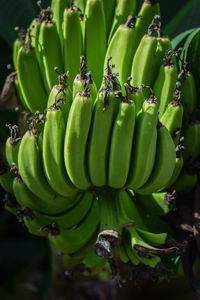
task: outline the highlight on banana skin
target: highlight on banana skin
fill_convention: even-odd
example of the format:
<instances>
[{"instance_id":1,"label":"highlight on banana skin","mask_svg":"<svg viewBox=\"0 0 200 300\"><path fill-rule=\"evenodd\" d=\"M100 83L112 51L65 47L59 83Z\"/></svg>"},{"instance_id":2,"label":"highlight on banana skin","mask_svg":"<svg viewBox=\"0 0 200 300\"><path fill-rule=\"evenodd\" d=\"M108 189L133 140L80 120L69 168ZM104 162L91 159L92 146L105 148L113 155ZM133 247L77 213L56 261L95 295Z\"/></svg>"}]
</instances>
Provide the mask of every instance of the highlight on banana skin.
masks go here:
<instances>
[{"instance_id":1,"label":"highlight on banana skin","mask_svg":"<svg viewBox=\"0 0 200 300\"><path fill-rule=\"evenodd\" d=\"M165 270L166 274L170 273L165 264L180 256L185 247L176 240L175 233L164 217L172 213L176 205L176 201L182 194L194 191L198 178L196 162L200 153L200 120L197 112L198 100L196 83L187 61L181 59L181 49L175 51L168 36L163 35L159 1L144 1L140 9L136 12L136 1L120 0L96 0L74 1L52 0L50 7L46 8L38 1L40 11L27 30L17 28L18 37L13 44L13 62L15 73L13 81L18 99L18 107L22 116L24 125L7 124L10 135L5 144L5 156L0 166L0 183L6 192L4 203L5 209L16 215L19 220L24 223L30 234L44 237L67 258L66 270L82 263L87 267L82 276L101 276L111 277L113 263L118 271L115 276L121 278L120 263L140 272L151 270L159 277L160 272ZM175 265L170 262L171 270L175 269Z\"/></svg>"}]
</instances>

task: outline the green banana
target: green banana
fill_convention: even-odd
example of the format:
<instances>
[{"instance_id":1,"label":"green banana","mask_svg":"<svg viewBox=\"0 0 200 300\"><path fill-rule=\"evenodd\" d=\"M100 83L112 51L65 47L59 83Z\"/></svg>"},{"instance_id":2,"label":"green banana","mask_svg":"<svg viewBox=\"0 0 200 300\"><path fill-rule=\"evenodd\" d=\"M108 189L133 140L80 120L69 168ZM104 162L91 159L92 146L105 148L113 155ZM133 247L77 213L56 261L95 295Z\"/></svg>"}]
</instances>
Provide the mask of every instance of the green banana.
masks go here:
<instances>
[{"instance_id":1,"label":"green banana","mask_svg":"<svg viewBox=\"0 0 200 300\"><path fill-rule=\"evenodd\" d=\"M174 94L174 100L168 104L163 115L161 116L160 121L168 130L172 137L174 141L175 145L177 145L179 141L181 132L183 115L184 112L183 107L180 101L179 102L180 96L180 91L179 91L175 89Z\"/></svg>"},{"instance_id":2,"label":"green banana","mask_svg":"<svg viewBox=\"0 0 200 300\"><path fill-rule=\"evenodd\" d=\"M17 74L17 72L14 80L15 89L18 102L20 103L22 107L21 106L21 110L22 108L26 110L28 110L28 108L25 101L23 96L21 87L20 86Z\"/></svg>"},{"instance_id":3,"label":"green banana","mask_svg":"<svg viewBox=\"0 0 200 300\"><path fill-rule=\"evenodd\" d=\"M161 24L159 15L155 15L154 19L148 29L148 33L143 36L139 44L134 57L132 65L131 76L134 79L131 81L132 85L136 85L140 86L142 84L152 87L155 80L159 72L160 67L163 61L164 56L166 51L171 48L171 44L169 38L163 37L161 34ZM148 90L143 90L147 98L148 94ZM137 31L135 28L136 35L137 37Z\"/></svg>"},{"instance_id":4,"label":"green banana","mask_svg":"<svg viewBox=\"0 0 200 300\"><path fill-rule=\"evenodd\" d=\"M41 59L39 49L40 45L39 44L39 36L41 25L42 20L40 14L39 17L34 19L33 20L30 25L29 27L32 39L32 44L35 50L36 56L40 66L41 66ZM28 38L27 36L25 43L26 41L27 43Z\"/></svg>"},{"instance_id":5,"label":"green banana","mask_svg":"<svg viewBox=\"0 0 200 300\"><path fill-rule=\"evenodd\" d=\"M55 201L55 203L50 203L45 200L41 199L37 196L31 192L22 180L20 176L18 174L18 176L13 179L15 180L12 180L12 184L13 192L17 201L22 207L26 207L34 211L49 215L53 215L60 214L64 212L68 209L69 209L78 203L80 199L80 195L77 195L71 203L66 204L62 206L57 205Z\"/></svg>"},{"instance_id":6,"label":"green banana","mask_svg":"<svg viewBox=\"0 0 200 300\"><path fill-rule=\"evenodd\" d=\"M174 192L171 193L167 192L157 192L159 193L154 193L147 195L136 194L135 199L137 204L140 206L150 214L154 215L161 216L168 214L170 212L174 205L174 202L176 198Z\"/></svg>"},{"instance_id":7,"label":"green banana","mask_svg":"<svg viewBox=\"0 0 200 300\"><path fill-rule=\"evenodd\" d=\"M166 185L163 189L164 190L169 190L167 189L171 190L175 182L177 181L182 169L184 165L184 161L183 158L182 153L178 153L180 152L176 150L176 161L174 170L172 176Z\"/></svg>"},{"instance_id":8,"label":"green banana","mask_svg":"<svg viewBox=\"0 0 200 300\"><path fill-rule=\"evenodd\" d=\"M11 193L12 195L13 191L12 184L14 176L7 167L5 164L5 166L1 165L0 172L0 184L2 187L7 193Z\"/></svg>"},{"instance_id":9,"label":"green banana","mask_svg":"<svg viewBox=\"0 0 200 300\"><path fill-rule=\"evenodd\" d=\"M93 120L91 126L88 144L88 166L89 176L92 184L99 187L104 186L107 182L107 171L109 160L109 149L110 141L112 130L113 122L118 110L119 104L119 99L116 98L114 93L109 87L110 81L109 79L104 89L98 95L94 105L93 116Z\"/></svg>"},{"instance_id":10,"label":"green banana","mask_svg":"<svg viewBox=\"0 0 200 300\"><path fill-rule=\"evenodd\" d=\"M149 178L145 184L138 189L137 190L138 193L145 194L150 194L156 192L160 190L167 184L171 177L175 168L176 156L175 146L173 141L166 127L161 125L161 126L158 130L157 144L156 148L156 156L154 166L151 174Z\"/></svg>"},{"instance_id":11,"label":"green banana","mask_svg":"<svg viewBox=\"0 0 200 300\"><path fill-rule=\"evenodd\" d=\"M61 45L62 47L63 43L63 29L62 27L63 23L63 19L64 11L65 9L70 7L71 1L69 0L52 0L51 2L51 6L53 13L53 18L52 18L56 25L58 34L60 39Z\"/></svg>"},{"instance_id":12,"label":"green banana","mask_svg":"<svg viewBox=\"0 0 200 300\"><path fill-rule=\"evenodd\" d=\"M66 229L58 228L56 224L54 223L53 223L49 233L48 236L49 240L53 243L55 247L59 249L61 252L69 254L79 250L82 247L88 242L96 230L99 225L99 209L97 201L94 201L88 213L82 221L75 227L70 228L72 229Z\"/></svg>"},{"instance_id":13,"label":"green banana","mask_svg":"<svg viewBox=\"0 0 200 300\"><path fill-rule=\"evenodd\" d=\"M62 111L63 113L63 117L66 124L67 122L68 116L72 101L72 92L67 82L68 78L68 73L63 73L65 74L60 74L58 77L58 84L53 86L53 88L52 88L48 98L47 108L49 108L55 105L59 107ZM59 72L57 68L55 68L55 70L59 75L58 71Z\"/></svg>"},{"instance_id":14,"label":"green banana","mask_svg":"<svg viewBox=\"0 0 200 300\"><path fill-rule=\"evenodd\" d=\"M48 93L50 92L52 87L57 83L57 75L54 70L56 66L60 72L63 73L63 62L60 41L57 30L56 25L52 20L52 17L53 13L49 6L46 11L46 18L41 24L41 26L39 34L39 49L41 60L41 71L45 85L45 87Z\"/></svg>"},{"instance_id":15,"label":"green banana","mask_svg":"<svg viewBox=\"0 0 200 300\"><path fill-rule=\"evenodd\" d=\"M96 98L97 94L97 90L95 82L92 80L91 76L91 72L86 73L87 65L86 61L84 56L81 56L80 59L80 73L76 75L76 76L73 83L73 99L76 97L77 93L82 92L84 88L85 81L88 80L90 85L90 94L93 101L94 102Z\"/></svg>"},{"instance_id":16,"label":"green banana","mask_svg":"<svg viewBox=\"0 0 200 300\"><path fill-rule=\"evenodd\" d=\"M73 82L75 77L79 70L80 62L80 58L83 54L83 46L82 33L80 17L80 12L78 8L74 6L71 6L71 7L64 10L63 29L62 27L63 33L63 46L64 66L65 70L69 71L69 80L68 78L69 85L72 89Z\"/></svg>"},{"instance_id":17,"label":"green banana","mask_svg":"<svg viewBox=\"0 0 200 300\"><path fill-rule=\"evenodd\" d=\"M199 156L200 152L199 150L200 148L200 122L196 120L191 119L187 125L187 127L185 127L182 133L183 137L184 135L184 140L183 144L184 148L183 154L184 164L185 166L190 164L195 161L195 159Z\"/></svg>"},{"instance_id":18,"label":"green banana","mask_svg":"<svg viewBox=\"0 0 200 300\"><path fill-rule=\"evenodd\" d=\"M114 122L111 139L108 168L108 185L113 188L121 188L125 185L128 175L130 163L133 137L135 124L135 106L134 102L128 99L128 93L122 100L120 104L119 111ZM118 159L120 155L120 160Z\"/></svg>"},{"instance_id":19,"label":"green banana","mask_svg":"<svg viewBox=\"0 0 200 300\"><path fill-rule=\"evenodd\" d=\"M103 75L103 68L104 60L106 52L106 27L104 9L102 0L88 0L86 6L85 13L86 17L85 26L85 52L88 69L92 71L92 75L98 90L101 84Z\"/></svg>"},{"instance_id":20,"label":"green banana","mask_svg":"<svg viewBox=\"0 0 200 300\"><path fill-rule=\"evenodd\" d=\"M156 59L157 39L154 35L155 28L157 30L156 24L151 24L150 28L149 26L148 34L145 34L142 38L137 49L133 58L131 73L132 81L131 79L131 84L134 86L139 86L142 84L149 86L152 86L154 79L155 68L157 72L157 64L158 64ZM145 95L147 96L147 94L145 91Z\"/></svg>"},{"instance_id":21,"label":"green banana","mask_svg":"<svg viewBox=\"0 0 200 300\"><path fill-rule=\"evenodd\" d=\"M6 193L4 196L3 201L4 205L4 209L13 214L16 215L18 210L20 209L20 207L16 201L13 195L9 193Z\"/></svg>"},{"instance_id":22,"label":"green banana","mask_svg":"<svg viewBox=\"0 0 200 300\"><path fill-rule=\"evenodd\" d=\"M42 137L39 133L35 127L31 131L27 131L23 137L20 146L19 150L18 159L19 172L22 179L27 186L31 191L34 194L40 198L47 203L56 205L63 208L68 206L73 205L73 201L72 197L62 197L56 194L53 189L49 186L44 174L42 166Z\"/></svg>"},{"instance_id":23,"label":"green banana","mask_svg":"<svg viewBox=\"0 0 200 300\"><path fill-rule=\"evenodd\" d=\"M77 192L77 190L73 185L69 178L64 165L64 144L65 128L66 128L62 110L55 104L49 108L46 115L46 119L44 127L43 138L42 152L43 160L44 171L49 184L54 191L58 194L64 197L75 196Z\"/></svg>"},{"instance_id":24,"label":"green banana","mask_svg":"<svg viewBox=\"0 0 200 300\"><path fill-rule=\"evenodd\" d=\"M76 95L75 99L73 100L69 114L66 131L64 145L64 156L65 166L69 176L73 184L78 188L82 190L87 190L91 185L86 165L86 148L92 116L92 112L93 102L88 91L88 86L87 84L83 92Z\"/></svg>"},{"instance_id":25,"label":"green banana","mask_svg":"<svg viewBox=\"0 0 200 300\"><path fill-rule=\"evenodd\" d=\"M17 71L19 83L23 98L26 104L26 107L33 112L38 110L42 112L45 108L47 103L47 95L45 89L43 85L42 79L39 66L36 55L35 50L31 44L31 37L29 32L28 42L23 45L20 49L17 58Z\"/></svg>"},{"instance_id":26,"label":"green banana","mask_svg":"<svg viewBox=\"0 0 200 300\"><path fill-rule=\"evenodd\" d=\"M141 231L138 230L134 227L127 227L126 230L127 234L128 233L130 240L132 249L134 249L136 250L138 254L156 254L154 255L170 254L176 252L177 252L178 249L177 246L173 246L168 248L158 248L155 246L153 246L147 242L147 241L151 240L151 244L153 238L151 234L149 232L145 235L143 231L143 236L146 238L148 236L147 240L142 238L142 236ZM161 245L160 242L164 241L164 244L166 241L166 237L168 237L164 235L165 239L164 240L162 235L162 238L160 233L156 238L157 244ZM155 241L152 243L156 244L156 243ZM155 239L155 235L154 234L154 239Z\"/></svg>"},{"instance_id":27,"label":"green banana","mask_svg":"<svg viewBox=\"0 0 200 300\"><path fill-rule=\"evenodd\" d=\"M132 153L130 169L128 179L126 185L129 188L136 190L145 184L151 173L153 168L156 152L157 128L156 130L158 115L158 111L156 98L151 94L150 98L143 103L143 108L139 115L136 117L135 131L134 135Z\"/></svg>"},{"instance_id":28,"label":"green banana","mask_svg":"<svg viewBox=\"0 0 200 300\"><path fill-rule=\"evenodd\" d=\"M153 19L155 15L160 15L160 8L159 1L151 0L145 0L142 5L138 14L139 15L143 18L141 18L137 19L135 27L136 33L136 44L137 48L143 36L147 33L149 25L151 24Z\"/></svg>"},{"instance_id":29,"label":"green banana","mask_svg":"<svg viewBox=\"0 0 200 300\"><path fill-rule=\"evenodd\" d=\"M13 183L14 174L11 170L7 162L5 157L0 153L0 185L7 193L12 194L13 194L12 181Z\"/></svg>"},{"instance_id":30,"label":"green banana","mask_svg":"<svg viewBox=\"0 0 200 300\"><path fill-rule=\"evenodd\" d=\"M106 69L107 63L107 59L110 55L112 58L112 62L114 63L115 67L115 71L119 73L119 80L121 85L123 86L131 72L131 66L136 49L135 40L136 40L135 21L137 17L138 16L128 16L128 18L125 23L121 25L118 27L109 44L107 50L105 57L104 65L104 69Z\"/></svg>"},{"instance_id":31,"label":"green banana","mask_svg":"<svg viewBox=\"0 0 200 300\"><path fill-rule=\"evenodd\" d=\"M112 0L108 1L107 0L103 0L104 7L104 11L105 15L106 25L107 39L108 39L111 28L114 15L116 3L116 0Z\"/></svg>"},{"instance_id":32,"label":"green banana","mask_svg":"<svg viewBox=\"0 0 200 300\"><path fill-rule=\"evenodd\" d=\"M116 0L115 10L113 18L112 27L111 25L110 33L108 39L108 46L113 36L117 29L120 25L125 23L129 15L133 15L135 12L136 5L136 1L134 0L130 1L126 0ZM109 2L111 1L106 1ZM109 4L110 6L110 3Z\"/></svg>"},{"instance_id":33,"label":"green banana","mask_svg":"<svg viewBox=\"0 0 200 300\"><path fill-rule=\"evenodd\" d=\"M143 104L145 100L142 90L142 88L148 88L144 85L141 85L141 87L133 87L130 83L130 82L132 79L132 77L128 77L127 83L129 92L129 99L134 101L135 105L135 115L137 116L140 111L141 111Z\"/></svg>"},{"instance_id":34,"label":"green banana","mask_svg":"<svg viewBox=\"0 0 200 300\"><path fill-rule=\"evenodd\" d=\"M45 215L41 218L38 218L31 209L22 207L22 208L18 210L17 215L18 219L23 218L24 223L26 226L29 232L30 233L37 236L47 236L48 234L48 233L40 229L47 224L48 220L48 219Z\"/></svg>"},{"instance_id":35,"label":"green banana","mask_svg":"<svg viewBox=\"0 0 200 300\"><path fill-rule=\"evenodd\" d=\"M87 0L74 0L74 5L78 7L79 9L80 7L80 10L84 13L85 12L85 8L86 6Z\"/></svg>"},{"instance_id":36,"label":"green banana","mask_svg":"<svg viewBox=\"0 0 200 300\"><path fill-rule=\"evenodd\" d=\"M166 52L164 62L160 68L160 70L156 80L153 87L154 92L158 100L159 106L159 118L161 118L165 111L167 106L174 98L174 91L177 80L177 68L175 64L173 62L172 57L175 53L170 49Z\"/></svg>"},{"instance_id":37,"label":"green banana","mask_svg":"<svg viewBox=\"0 0 200 300\"><path fill-rule=\"evenodd\" d=\"M19 137L19 128L17 125L11 126L11 124L9 124L5 125L9 128L10 132L10 136L7 140L5 146L5 151L6 159L10 167L12 167L12 163L18 164L18 153L21 140L21 137Z\"/></svg>"},{"instance_id":38,"label":"green banana","mask_svg":"<svg viewBox=\"0 0 200 300\"><path fill-rule=\"evenodd\" d=\"M193 112L196 109L198 101L197 90L193 74L188 69L188 64L185 60L182 64L182 69L178 75L178 79L181 83L180 89L181 93L181 98L180 100L184 107L184 109L186 112L185 117L187 121L188 119L188 118L186 114L189 113Z\"/></svg>"},{"instance_id":39,"label":"green banana","mask_svg":"<svg viewBox=\"0 0 200 300\"><path fill-rule=\"evenodd\" d=\"M127 255L129 260L130 260L133 265L139 265L140 261L136 255L136 251L133 251L131 247L130 246L130 240L128 236L129 235L125 235L123 238L123 244L125 251L126 255Z\"/></svg>"},{"instance_id":40,"label":"green banana","mask_svg":"<svg viewBox=\"0 0 200 300\"><path fill-rule=\"evenodd\" d=\"M177 192L178 193L186 194L192 192L194 189L198 181L198 177L196 173L189 173L186 169L182 169L182 170L177 180L173 186L173 187Z\"/></svg>"},{"instance_id":41,"label":"green banana","mask_svg":"<svg viewBox=\"0 0 200 300\"><path fill-rule=\"evenodd\" d=\"M18 36L16 40L14 41L13 48L13 62L15 70L17 70L17 58L19 50L24 43L25 37L25 30L21 28L21 30L19 27L15 27L15 31L16 31Z\"/></svg>"}]
</instances>

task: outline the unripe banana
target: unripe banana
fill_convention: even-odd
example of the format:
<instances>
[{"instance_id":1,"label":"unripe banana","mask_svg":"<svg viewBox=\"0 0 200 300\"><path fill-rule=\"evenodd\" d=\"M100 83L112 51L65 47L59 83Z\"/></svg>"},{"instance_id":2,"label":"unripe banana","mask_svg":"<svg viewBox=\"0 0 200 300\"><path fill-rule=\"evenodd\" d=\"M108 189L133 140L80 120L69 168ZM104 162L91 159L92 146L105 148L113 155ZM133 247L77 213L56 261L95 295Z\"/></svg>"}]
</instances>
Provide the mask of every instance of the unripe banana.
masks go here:
<instances>
[{"instance_id":1,"label":"unripe banana","mask_svg":"<svg viewBox=\"0 0 200 300\"><path fill-rule=\"evenodd\" d=\"M104 8L105 17L106 25L107 39L108 39L110 32L112 24L115 11L116 1L117 0L113 0L107 1L108 0L103 0Z\"/></svg>"},{"instance_id":2,"label":"unripe banana","mask_svg":"<svg viewBox=\"0 0 200 300\"><path fill-rule=\"evenodd\" d=\"M110 42L106 53L104 65L104 70L106 69L107 63L107 59L110 55L112 57L112 61L115 67L115 71L119 73L119 80L121 85L123 86L131 72L131 66L136 49L135 40L136 40L135 21L137 17L133 16L128 16L128 18L125 23L125 24L120 25L113 36Z\"/></svg>"},{"instance_id":3,"label":"unripe banana","mask_svg":"<svg viewBox=\"0 0 200 300\"><path fill-rule=\"evenodd\" d=\"M48 93L50 92L52 88L57 82L57 75L54 70L55 67L57 67L61 73L65 73L63 71L63 62L60 41L57 30L56 25L52 20L52 11L49 7L46 11L46 18L41 24L41 26L39 36L39 50L41 58L41 70L43 78L45 83L45 87Z\"/></svg>"},{"instance_id":4,"label":"unripe banana","mask_svg":"<svg viewBox=\"0 0 200 300\"><path fill-rule=\"evenodd\" d=\"M80 59L80 73L76 75L76 76L73 83L73 99L76 97L77 93L82 92L84 88L85 81L88 80L89 82L90 91L90 95L94 103L97 95L97 92L96 85L92 78L91 72L86 73L87 68L87 64L84 56L81 56Z\"/></svg>"},{"instance_id":5,"label":"unripe banana","mask_svg":"<svg viewBox=\"0 0 200 300\"><path fill-rule=\"evenodd\" d=\"M142 18L137 19L135 28L136 30L137 42L137 46L139 45L140 41L145 34L147 33L149 25L151 24L153 19L155 15L160 15L160 8L159 3L160 2L156 1L145 0L142 5L138 14L139 16L140 14Z\"/></svg>"},{"instance_id":6,"label":"unripe banana","mask_svg":"<svg viewBox=\"0 0 200 300\"><path fill-rule=\"evenodd\" d=\"M74 0L74 5L81 9L81 10L84 14L85 11L85 7L86 7L87 0Z\"/></svg>"},{"instance_id":7,"label":"unripe banana","mask_svg":"<svg viewBox=\"0 0 200 300\"><path fill-rule=\"evenodd\" d=\"M60 214L64 212L74 206L80 200L80 196L78 194L74 199L74 200L62 206L58 206L56 202L54 203L47 202L46 200L41 199L31 192L22 180L20 176L19 175L12 180L13 187L12 185L13 191L13 192L17 201L22 207L26 207L38 212L49 215L53 215Z\"/></svg>"},{"instance_id":8,"label":"unripe banana","mask_svg":"<svg viewBox=\"0 0 200 300\"><path fill-rule=\"evenodd\" d=\"M145 194L150 194L158 191L162 189L167 184L171 177L175 168L176 156L175 146L173 141L166 127L165 126L161 126L158 130L157 144L156 149L156 156L155 160L154 167L150 176L146 183L137 190L138 193Z\"/></svg>"},{"instance_id":9,"label":"unripe banana","mask_svg":"<svg viewBox=\"0 0 200 300\"><path fill-rule=\"evenodd\" d=\"M187 165L191 164L197 158L200 153L200 122L196 120L191 120L185 128L182 133L184 137L184 141L183 143L184 149L183 154L184 164Z\"/></svg>"},{"instance_id":10,"label":"unripe banana","mask_svg":"<svg viewBox=\"0 0 200 300\"><path fill-rule=\"evenodd\" d=\"M129 100L127 95L122 101L120 104L119 111L115 120L114 121L114 126L112 132L110 148L109 160L108 169L108 185L113 188L121 188L125 185L128 175L130 164L132 145L135 123L135 105L133 101Z\"/></svg>"},{"instance_id":11,"label":"unripe banana","mask_svg":"<svg viewBox=\"0 0 200 300\"><path fill-rule=\"evenodd\" d=\"M73 227L70 229L66 229L58 228L56 224L53 223L52 226L48 235L49 240L61 251L68 254L77 251L87 243L90 239L96 230L99 225L99 209L97 201L94 201L88 213L83 220L79 223L77 227Z\"/></svg>"},{"instance_id":12,"label":"unripe banana","mask_svg":"<svg viewBox=\"0 0 200 300\"><path fill-rule=\"evenodd\" d=\"M80 17L80 12L78 8L74 6L69 7L71 8L67 8L64 10L63 31L63 46L64 66L65 70L69 71L69 77L68 81L71 88L72 88L73 82L75 77L79 70L80 64L80 58L83 54L83 46L82 33Z\"/></svg>"},{"instance_id":13,"label":"unripe banana","mask_svg":"<svg viewBox=\"0 0 200 300\"><path fill-rule=\"evenodd\" d=\"M174 205L175 198L175 194L173 191L172 193L166 192L160 192L156 193L153 193L148 195L144 195L136 194L135 199L138 205L140 206L150 214L154 215L161 216L168 214L171 210L171 209Z\"/></svg>"},{"instance_id":14,"label":"unripe banana","mask_svg":"<svg viewBox=\"0 0 200 300\"><path fill-rule=\"evenodd\" d=\"M28 41L25 45L20 48L17 58L17 66L18 78L23 97L24 100L28 109L34 112L37 110L42 111L45 109L47 102L47 95L43 84L39 66L36 55L35 50L31 44L30 32Z\"/></svg>"},{"instance_id":15,"label":"unripe banana","mask_svg":"<svg viewBox=\"0 0 200 300\"><path fill-rule=\"evenodd\" d=\"M25 30L23 29L18 28L20 27L16 27L15 30L17 32L18 36L16 40L14 41L13 48L13 62L15 70L17 70L17 58L19 50L24 43L25 37Z\"/></svg>"},{"instance_id":16,"label":"unripe banana","mask_svg":"<svg viewBox=\"0 0 200 300\"><path fill-rule=\"evenodd\" d=\"M0 168L0 184L7 193L11 193L12 195L13 191L12 184L14 177L14 176L10 171L9 167L7 165L3 160L1 157L2 161L0 163L1 163Z\"/></svg>"},{"instance_id":17,"label":"unripe banana","mask_svg":"<svg viewBox=\"0 0 200 300\"><path fill-rule=\"evenodd\" d=\"M62 29L63 21L63 17L64 11L65 9L70 7L70 0L52 0L51 2L51 6L53 13L53 21L55 22L60 39L61 45L62 47L63 43L63 27Z\"/></svg>"},{"instance_id":18,"label":"unripe banana","mask_svg":"<svg viewBox=\"0 0 200 300\"><path fill-rule=\"evenodd\" d=\"M104 60L106 52L106 27L104 9L102 0L88 0L86 6L85 12L86 16L85 31L85 52L88 69L92 71L92 75L98 90L101 84L103 75L103 68Z\"/></svg>"},{"instance_id":19,"label":"unripe banana","mask_svg":"<svg viewBox=\"0 0 200 300\"><path fill-rule=\"evenodd\" d=\"M136 118L135 131L133 142L132 154L131 161L130 169L128 179L126 185L129 188L136 190L145 184L151 173L153 168L156 151L157 129L156 130L158 115L158 111L156 98L152 94L149 99L144 102L142 111L140 113Z\"/></svg>"},{"instance_id":20,"label":"unripe banana","mask_svg":"<svg viewBox=\"0 0 200 300\"><path fill-rule=\"evenodd\" d=\"M65 166L68 174L73 184L78 188L82 190L87 190L91 185L86 164L86 151L87 143L89 132L92 116L92 112L93 102L88 91L88 87L87 84L83 92L76 95L75 99L73 100L69 114L66 131L64 145L64 154Z\"/></svg>"},{"instance_id":21,"label":"unripe banana","mask_svg":"<svg viewBox=\"0 0 200 300\"><path fill-rule=\"evenodd\" d=\"M180 94L178 92L178 97L174 96L174 100L168 104L164 113L160 119L160 122L167 128L173 139L176 146L178 144L180 137L181 130L182 124L183 115L184 111L183 112L183 107L179 99Z\"/></svg>"},{"instance_id":22,"label":"unripe banana","mask_svg":"<svg viewBox=\"0 0 200 300\"><path fill-rule=\"evenodd\" d=\"M58 195L53 191L46 180L45 175L43 171L42 164L42 136L37 131L37 129L33 128L32 131L27 131L23 137L20 146L19 150L18 159L19 172L22 179L27 186L36 196L40 198L48 204L54 204L60 207L67 207L69 203L73 203L72 198L65 198Z\"/></svg>"},{"instance_id":23,"label":"unripe banana","mask_svg":"<svg viewBox=\"0 0 200 300\"><path fill-rule=\"evenodd\" d=\"M108 41L108 46L113 36L117 29L120 25L125 23L129 15L131 15L135 14L136 2L135 0L130 1L126 0L116 0L115 10L113 20L112 25L109 36ZM106 1L109 2L111 1Z\"/></svg>"},{"instance_id":24,"label":"unripe banana","mask_svg":"<svg viewBox=\"0 0 200 300\"><path fill-rule=\"evenodd\" d=\"M181 172L180 177L179 175L178 179L173 186L173 188L178 192L176 193L184 194L189 193L193 191L197 183L198 179L198 177L196 173L188 173L186 169L183 169Z\"/></svg>"},{"instance_id":25,"label":"unripe banana","mask_svg":"<svg viewBox=\"0 0 200 300\"><path fill-rule=\"evenodd\" d=\"M165 55L164 63L160 68L160 70L156 80L153 87L154 92L158 100L159 106L159 118L161 118L166 109L167 105L174 99L174 91L177 80L177 68L175 64L173 62L172 57L174 53L172 50L168 50Z\"/></svg>"},{"instance_id":26,"label":"unripe banana","mask_svg":"<svg viewBox=\"0 0 200 300\"><path fill-rule=\"evenodd\" d=\"M42 150L44 171L49 184L55 192L64 197L74 196L77 192L77 190L73 185L69 178L64 165L64 140L66 124L65 123L62 110L55 104L49 108L47 112L43 135L43 143Z\"/></svg>"},{"instance_id":27,"label":"unripe banana","mask_svg":"<svg viewBox=\"0 0 200 300\"><path fill-rule=\"evenodd\" d=\"M108 176L107 172L109 160L109 148L112 129L113 121L117 113L119 105L119 99L116 99L114 92L110 91L107 87L99 93L95 102L93 113L93 120L91 126L88 144L88 166L89 176L91 181L93 185L98 186L104 186L107 182Z\"/></svg>"},{"instance_id":28,"label":"unripe banana","mask_svg":"<svg viewBox=\"0 0 200 300\"><path fill-rule=\"evenodd\" d=\"M198 100L197 99L197 89L195 83L194 77L192 73L188 69L188 64L185 60L182 65L182 69L178 75L178 79L181 83L180 89L181 93L181 102L183 105L187 115L187 113L189 113L193 112L196 109ZM187 119L188 120L187 116L184 116L185 119L186 117L185 123Z\"/></svg>"},{"instance_id":29,"label":"unripe banana","mask_svg":"<svg viewBox=\"0 0 200 300\"><path fill-rule=\"evenodd\" d=\"M7 139L5 147L5 151L6 159L10 167L12 167L12 163L18 165L18 153L21 140L21 137L18 136L19 131L19 127L15 125L13 126L12 126L9 124L6 126L9 127L10 131L10 137Z\"/></svg>"}]
</instances>

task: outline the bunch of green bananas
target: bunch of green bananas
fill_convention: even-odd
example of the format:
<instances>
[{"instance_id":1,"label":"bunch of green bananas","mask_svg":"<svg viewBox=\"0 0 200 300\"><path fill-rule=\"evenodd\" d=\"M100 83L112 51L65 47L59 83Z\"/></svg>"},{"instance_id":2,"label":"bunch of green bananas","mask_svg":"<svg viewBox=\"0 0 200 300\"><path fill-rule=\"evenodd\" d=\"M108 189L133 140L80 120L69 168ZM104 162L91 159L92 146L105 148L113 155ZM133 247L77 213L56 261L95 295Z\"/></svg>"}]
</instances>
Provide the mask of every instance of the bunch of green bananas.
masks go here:
<instances>
[{"instance_id":1,"label":"bunch of green bananas","mask_svg":"<svg viewBox=\"0 0 200 300\"><path fill-rule=\"evenodd\" d=\"M77 1L61 0L52 0L51 8L41 9L39 16L32 21L26 35L19 30L19 37L14 44L13 60L17 73L15 83L21 106L33 115L27 114L27 130L21 139L18 134L19 127L9 125L11 136L6 142L5 149L8 166L2 164L0 172L0 183L8 193L14 194L17 203L6 200L5 207L23 220L30 233L46 237L64 254L70 265L82 262L95 274L105 266L110 258L135 265L144 264L152 268L159 268L162 254L176 253L178 249L176 242L168 234L168 226L161 226L158 231L150 232L148 223L145 219L144 211L160 224L159 217L169 212L176 188L178 192L185 192L185 181L192 191L197 179L197 174L188 174L187 170L194 162L200 153L200 123L194 118L197 101L195 82L186 62L183 62L183 70L178 74L177 59L178 53L172 50L170 39L162 35L159 2L145 0L138 14L135 15L136 1L120 0L82 0Z\"/></svg>"}]
</instances>

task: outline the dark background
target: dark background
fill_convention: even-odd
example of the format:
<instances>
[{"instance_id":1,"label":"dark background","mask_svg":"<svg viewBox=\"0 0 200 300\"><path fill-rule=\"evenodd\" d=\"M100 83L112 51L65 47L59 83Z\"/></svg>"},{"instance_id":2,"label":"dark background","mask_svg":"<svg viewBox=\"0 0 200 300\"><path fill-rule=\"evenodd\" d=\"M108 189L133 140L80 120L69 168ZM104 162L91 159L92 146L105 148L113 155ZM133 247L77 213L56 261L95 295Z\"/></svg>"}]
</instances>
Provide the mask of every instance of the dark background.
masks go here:
<instances>
[{"instance_id":1,"label":"dark background","mask_svg":"<svg viewBox=\"0 0 200 300\"><path fill-rule=\"evenodd\" d=\"M46 239L35 237L27 233L26 227L19 223L16 217L5 211L1 200L0 206L0 299L24 300L35 299L45 299L45 295L51 284L51 276L49 268L50 264L49 259L49 247ZM12 48L16 35L13 27L18 26L27 29L32 19L40 12L35 0L0 0L0 70L1 74L0 79L0 90L2 89L6 76L12 71L7 68L8 63L12 65ZM191 28L199 27L200 21L200 0L167 0L160 0L162 21L164 32L172 38L181 32ZM191 295L182 277L178 279L174 279L169 283L166 282L158 286L147 286L148 291L140 290L139 291L130 284L119 290L118 295L118 299L132 299L135 290L135 299L144 299L152 297L166 299L192 299ZM18 113L12 111L0 109L0 152L4 152L4 145L5 141L9 135L9 131L5 126L6 123L17 124ZM43 8L49 5L51 1L43 0L42 4ZM139 7L143 1L139 0L137 6ZM1 199L3 196L3 191L0 187Z\"/></svg>"}]
</instances>

